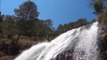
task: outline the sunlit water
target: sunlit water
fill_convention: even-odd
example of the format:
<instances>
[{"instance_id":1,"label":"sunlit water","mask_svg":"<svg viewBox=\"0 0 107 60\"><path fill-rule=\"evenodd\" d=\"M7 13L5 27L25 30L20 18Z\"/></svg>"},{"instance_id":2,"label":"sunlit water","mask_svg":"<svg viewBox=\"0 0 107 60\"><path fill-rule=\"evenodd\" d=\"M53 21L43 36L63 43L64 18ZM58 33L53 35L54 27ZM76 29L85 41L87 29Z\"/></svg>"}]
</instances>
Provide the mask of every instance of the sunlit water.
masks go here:
<instances>
[{"instance_id":1,"label":"sunlit water","mask_svg":"<svg viewBox=\"0 0 107 60\"><path fill-rule=\"evenodd\" d=\"M98 25L97 27L98 23L96 22L92 24L92 26L87 29L85 27L81 27L79 28L73 29L67 32L62 34L50 42L39 43L39 44L33 46L29 49L24 51L24 52L14 59L15 60L50 60L54 59L55 60L56 56L60 53L64 51L69 48L70 49L71 47L71 49L73 48L74 50L72 54L73 58L73 60L98 60L99 56L98 48L97 43L97 37ZM73 44L76 43L74 48Z\"/></svg>"}]
</instances>

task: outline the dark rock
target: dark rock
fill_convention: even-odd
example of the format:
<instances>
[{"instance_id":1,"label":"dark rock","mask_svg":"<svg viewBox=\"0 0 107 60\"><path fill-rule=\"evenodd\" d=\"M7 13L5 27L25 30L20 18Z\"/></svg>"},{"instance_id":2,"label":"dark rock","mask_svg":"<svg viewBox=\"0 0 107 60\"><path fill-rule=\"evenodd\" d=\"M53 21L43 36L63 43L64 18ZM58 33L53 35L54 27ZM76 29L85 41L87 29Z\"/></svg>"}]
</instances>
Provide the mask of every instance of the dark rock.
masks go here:
<instances>
[{"instance_id":1,"label":"dark rock","mask_svg":"<svg viewBox=\"0 0 107 60\"><path fill-rule=\"evenodd\" d=\"M102 60L107 60L107 25L99 24L99 29L98 34L99 32L98 38L99 42L98 42L100 54L102 58Z\"/></svg>"},{"instance_id":2,"label":"dark rock","mask_svg":"<svg viewBox=\"0 0 107 60\"><path fill-rule=\"evenodd\" d=\"M65 51L61 53L57 56L56 60L72 60L72 53L68 50L69 51Z\"/></svg>"}]
</instances>

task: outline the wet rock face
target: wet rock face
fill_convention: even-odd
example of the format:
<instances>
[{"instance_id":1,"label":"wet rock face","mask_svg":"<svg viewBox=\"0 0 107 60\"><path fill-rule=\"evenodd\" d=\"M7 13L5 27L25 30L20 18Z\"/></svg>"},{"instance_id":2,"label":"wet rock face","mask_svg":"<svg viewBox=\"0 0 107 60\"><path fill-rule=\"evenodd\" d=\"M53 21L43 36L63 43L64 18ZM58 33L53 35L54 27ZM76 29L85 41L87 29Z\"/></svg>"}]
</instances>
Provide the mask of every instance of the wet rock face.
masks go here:
<instances>
[{"instance_id":1,"label":"wet rock face","mask_svg":"<svg viewBox=\"0 0 107 60\"><path fill-rule=\"evenodd\" d=\"M56 60L72 60L72 53L69 51L65 51L61 53L57 56Z\"/></svg>"},{"instance_id":2,"label":"wet rock face","mask_svg":"<svg viewBox=\"0 0 107 60\"><path fill-rule=\"evenodd\" d=\"M107 25L105 25L99 24L99 29L98 34L99 32L98 38L99 42L98 42L100 54L102 58L102 60L107 60Z\"/></svg>"},{"instance_id":3,"label":"wet rock face","mask_svg":"<svg viewBox=\"0 0 107 60\"><path fill-rule=\"evenodd\" d=\"M103 40L107 40L107 33L105 33L101 35L102 39Z\"/></svg>"},{"instance_id":4,"label":"wet rock face","mask_svg":"<svg viewBox=\"0 0 107 60\"><path fill-rule=\"evenodd\" d=\"M99 24L99 32L98 30L99 35L98 37L100 41L101 40L102 40L106 42L107 40L107 25L103 25Z\"/></svg>"}]
</instances>

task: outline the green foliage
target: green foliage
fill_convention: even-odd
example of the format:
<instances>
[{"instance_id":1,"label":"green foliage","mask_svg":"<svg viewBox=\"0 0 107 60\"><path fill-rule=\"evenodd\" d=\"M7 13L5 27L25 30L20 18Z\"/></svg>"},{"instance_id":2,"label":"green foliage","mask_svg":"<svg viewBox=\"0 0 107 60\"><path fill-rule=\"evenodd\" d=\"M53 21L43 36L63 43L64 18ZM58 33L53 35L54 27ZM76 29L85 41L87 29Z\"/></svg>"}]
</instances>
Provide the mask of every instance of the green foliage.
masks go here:
<instances>
[{"instance_id":1,"label":"green foliage","mask_svg":"<svg viewBox=\"0 0 107 60\"><path fill-rule=\"evenodd\" d=\"M5 18L2 23L2 28L4 36L6 37L10 35L15 35L16 31L15 30L15 22L12 16L5 16Z\"/></svg>"},{"instance_id":2,"label":"green foliage","mask_svg":"<svg viewBox=\"0 0 107 60\"><path fill-rule=\"evenodd\" d=\"M16 23L17 28L17 32L19 35L30 36L32 35L33 31L34 22L36 22L34 20L30 20L20 19L22 20L17 20Z\"/></svg>"},{"instance_id":3,"label":"green foliage","mask_svg":"<svg viewBox=\"0 0 107 60\"><path fill-rule=\"evenodd\" d=\"M104 1L103 3L104 0L92 0L92 4L94 9L95 9L96 13L101 13L104 7L103 5Z\"/></svg>"},{"instance_id":4,"label":"green foliage","mask_svg":"<svg viewBox=\"0 0 107 60\"><path fill-rule=\"evenodd\" d=\"M28 36L32 36L32 33L35 31L33 30L35 25L35 20L37 20L38 14L37 7L35 3L31 1L27 1L25 2L19 6L19 9L15 9L16 19L17 20L16 23L17 29L17 33L20 35Z\"/></svg>"},{"instance_id":5,"label":"green foliage","mask_svg":"<svg viewBox=\"0 0 107 60\"><path fill-rule=\"evenodd\" d=\"M91 3L93 8L96 12L96 14L99 14L103 12L103 10L107 8L107 0L92 0L92 2Z\"/></svg>"},{"instance_id":6,"label":"green foliage","mask_svg":"<svg viewBox=\"0 0 107 60\"><path fill-rule=\"evenodd\" d=\"M80 18L82 19L79 19L75 22L74 27L75 28L77 28L81 26L86 25L89 23L85 18Z\"/></svg>"},{"instance_id":7,"label":"green foliage","mask_svg":"<svg viewBox=\"0 0 107 60\"><path fill-rule=\"evenodd\" d=\"M98 20L100 24L107 25L107 10L106 10L98 16Z\"/></svg>"},{"instance_id":8,"label":"green foliage","mask_svg":"<svg viewBox=\"0 0 107 60\"><path fill-rule=\"evenodd\" d=\"M0 40L2 37L3 32L2 30L2 26L3 18L2 20L3 17L0 13Z\"/></svg>"},{"instance_id":9,"label":"green foliage","mask_svg":"<svg viewBox=\"0 0 107 60\"><path fill-rule=\"evenodd\" d=\"M100 24L107 25L107 0L92 0L92 6L95 11L97 15L97 20L98 20Z\"/></svg>"},{"instance_id":10,"label":"green foliage","mask_svg":"<svg viewBox=\"0 0 107 60\"><path fill-rule=\"evenodd\" d=\"M0 13L0 30L1 28L1 24L3 20L3 17Z\"/></svg>"},{"instance_id":11,"label":"green foliage","mask_svg":"<svg viewBox=\"0 0 107 60\"><path fill-rule=\"evenodd\" d=\"M89 23L86 19L82 18L80 19L77 20L77 21L66 24L62 25L62 24L59 25L57 29L57 33L60 34L65 32L74 28L77 28L81 26L89 24Z\"/></svg>"},{"instance_id":12,"label":"green foliage","mask_svg":"<svg viewBox=\"0 0 107 60\"><path fill-rule=\"evenodd\" d=\"M39 13L38 13L37 9L37 5L33 2L31 1L27 1L25 2L19 6L19 9L16 9L14 10L17 17L18 16L20 18L25 18L30 20L33 19L37 18Z\"/></svg>"},{"instance_id":13,"label":"green foliage","mask_svg":"<svg viewBox=\"0 0 107 60\"><path fill-rule=\"evenodd\" d=\"M39 13L38 13L36 4L31 1L27 1L25 2L19 6L19 9L15 9L16 19L17 34L20 35L32 37L33 36L37 36L41 38L43 38L49 36L50 36L51 33L53 33L52 26L52 20L50 19L45 20L41 20L37 18Z\"/></svg>"}]
</instances>

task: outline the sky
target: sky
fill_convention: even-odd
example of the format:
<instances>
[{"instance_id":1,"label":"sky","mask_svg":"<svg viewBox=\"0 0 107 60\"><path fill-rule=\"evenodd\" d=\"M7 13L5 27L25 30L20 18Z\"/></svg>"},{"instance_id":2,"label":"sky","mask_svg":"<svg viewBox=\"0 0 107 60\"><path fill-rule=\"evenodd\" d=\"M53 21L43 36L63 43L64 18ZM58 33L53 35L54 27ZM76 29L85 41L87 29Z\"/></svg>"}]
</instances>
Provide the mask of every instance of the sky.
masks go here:
<instances>
[{"instance_id":1,"label":"sky","mask_svg":"<svg viewBox=\"0 0 107 60\"><path fill-rule=\"evenodd\" d=\"M93 11L90 5L90 1L88 0L31 0L36 3L38 10L39 14L40 13L38 18L41 19L45 19L43 20L50 19L53 21L53 26L56 27L60 24L64 24L78 20L80 18L85 18L89 21L90 21L95 18L95 14L94 16ZM1 7L0 9L2 14L7 15L14 15L14 9L19 7L19 5L28 0L1 0L1 4L0 2Z\"/></svg>"}]
</instances>

